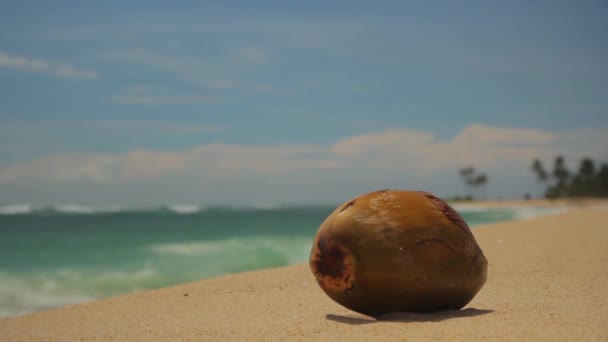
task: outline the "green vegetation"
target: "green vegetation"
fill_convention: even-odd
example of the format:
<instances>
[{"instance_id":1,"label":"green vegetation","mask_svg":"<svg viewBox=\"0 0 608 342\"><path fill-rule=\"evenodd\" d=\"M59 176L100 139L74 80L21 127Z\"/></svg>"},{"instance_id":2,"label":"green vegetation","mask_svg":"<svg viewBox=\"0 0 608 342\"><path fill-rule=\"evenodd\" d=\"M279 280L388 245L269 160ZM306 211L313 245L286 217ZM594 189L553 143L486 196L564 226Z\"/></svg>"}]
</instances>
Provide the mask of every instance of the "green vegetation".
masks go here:
<instances>
[{"instance_id":1,"label":"green vegetation","mask_svg":"<svg viewBox=\"0 0 608 342\"><path fill-rule=\"evenodd\" d=\"M550 174L545 170L541 160L537 158L532 162L531 167L532 172L536 175L537 181L542 185L546 184L545 197L550 198L577 197L608 197L608 163L603 163L598 169L595 162L590 158L583 158L580 163L577 174L570 173L565 163L565 159L561 154L554 158L553 170Z\"/></svg>"},{"instance_id":2,"label":"green vegetation","mask_svg":"<svg viewBox=\"0 0 608 342\"><path fill-rule=\"evenodd\" d=\"M549 198L588 197L608 197L608 163L597 164L593 159L586 157L581 160L577 172L573 173L567 168L564 156L558 154L553 161L553 170L549 171L545 168L542 161L538 158L534 159L530 167L535 176L540 187L544 188L544 197ZM459 174L464 182L464 196L455 196L448 199L449 202L467 201L486 197L486 186L488 182L488 176L484 173L478 173L473 166L468 166L460 169ZM523 198L530 199L530 194L526 193ZM480 191L482 192L482 196L478 196Z\"/></svg>"},{"instance_id":3,"label":"green vegetation","mask_svg":"<svg viewBox=\"0 0 608 342\"><path fill-rule=\"evenodd\" d=\"M484 173L480 173L476 174L476 169L472 166L462 168L459 172L464 181L465 187L465 194L464 198L455 198L452 200L470 200L474 199L473 190L479 188L483 191L483 198L487 197L486 196L486 185L488 181L488 176Z\"/></svg>"}]
</instances>

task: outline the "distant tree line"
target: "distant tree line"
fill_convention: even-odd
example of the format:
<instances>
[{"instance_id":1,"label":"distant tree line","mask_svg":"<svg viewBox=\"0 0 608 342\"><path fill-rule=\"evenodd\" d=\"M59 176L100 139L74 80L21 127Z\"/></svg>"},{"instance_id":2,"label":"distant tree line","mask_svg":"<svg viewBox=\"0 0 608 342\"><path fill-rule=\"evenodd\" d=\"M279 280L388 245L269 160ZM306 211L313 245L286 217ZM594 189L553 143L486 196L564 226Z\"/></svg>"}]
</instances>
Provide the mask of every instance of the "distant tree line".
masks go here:
<instances>
[{"instance_id":1,"label":"distant tree line","mask_svg":"<svg viewBox=\"0 0 608 342\"><path fill-rule=\"evenodd\" d=\"M561 155L557 155L554 160L552 172L548 172L539 158L534 159L531 165L531 169L540 185L545 185L546 187L544 194L546 198L579 197L608 197L608 163L604 163L596 167L595 161L587 157L581 160L578 168L578 172L572 173L566 166L564 157Z\"/></svg>"},{"instance_id":2,"label":"distant tree line","mask_svg":"<svg viewBox=\"0 0 608 342\"><path fill-rule=\"evenodd\" d=\"M456 197L452 200L471 200L475 198L473 194L475 190L479 188L484 192L482 197L486 198L486 185L488 182L488 178L487 174L483 173L478 173L473 166L468 166L460 169L459 173L464 182L465 188L465 196L461 198L462 197Z\"/></svg>"}]
</instances>

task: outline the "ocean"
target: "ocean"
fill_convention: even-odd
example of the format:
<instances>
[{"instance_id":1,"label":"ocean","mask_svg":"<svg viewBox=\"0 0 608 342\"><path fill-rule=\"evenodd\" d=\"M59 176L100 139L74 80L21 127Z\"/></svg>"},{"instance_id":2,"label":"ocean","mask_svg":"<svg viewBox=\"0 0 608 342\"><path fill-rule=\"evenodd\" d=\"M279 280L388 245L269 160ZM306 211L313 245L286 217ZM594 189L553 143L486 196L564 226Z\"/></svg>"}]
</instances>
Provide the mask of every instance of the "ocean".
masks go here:
<instances>
[{"instance_id":1,"label":"ocean","mask_svg":"<svg viewBox=\"0 0 608 342\"><path fill-rule=\"evenodd\" d=\"M321 223L334 208L325 206L273 208L204 208L194 205L173 205L149 209L131 209L113 206L58 205L45 208L33 208L27 205L0 206L0 316L10 316L137 291L157 288L232 273L306 262L314 234ZM475 206L455 206L470 226L547 214L559 208L492 209Z\"/></svg>"}]
</instances>

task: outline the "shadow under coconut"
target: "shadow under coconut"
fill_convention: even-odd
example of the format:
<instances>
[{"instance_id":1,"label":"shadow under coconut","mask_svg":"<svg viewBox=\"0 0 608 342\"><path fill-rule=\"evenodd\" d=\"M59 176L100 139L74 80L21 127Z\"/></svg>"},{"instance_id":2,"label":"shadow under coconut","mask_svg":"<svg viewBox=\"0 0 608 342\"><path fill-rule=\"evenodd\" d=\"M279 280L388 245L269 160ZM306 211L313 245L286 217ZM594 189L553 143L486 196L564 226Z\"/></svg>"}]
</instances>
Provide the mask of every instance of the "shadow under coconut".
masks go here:
<instances>
[{"instance_id":1,"label":"shadow under coconut","mask_svg":"<svg viewBox=\"0 0 608 342\"><path fill-rule=\"evenodd\" d=\"M357 325L384 322L437 322L449 319L468 317L472 317L487 314L495 312L492 310L468 308L463 310L449 310L432 313L408 313L402 312L386 314L375 319L371 317L353 317L330 314L326 315L326 319L335 322L353 325Z\"/></svg>"}]
</instances>

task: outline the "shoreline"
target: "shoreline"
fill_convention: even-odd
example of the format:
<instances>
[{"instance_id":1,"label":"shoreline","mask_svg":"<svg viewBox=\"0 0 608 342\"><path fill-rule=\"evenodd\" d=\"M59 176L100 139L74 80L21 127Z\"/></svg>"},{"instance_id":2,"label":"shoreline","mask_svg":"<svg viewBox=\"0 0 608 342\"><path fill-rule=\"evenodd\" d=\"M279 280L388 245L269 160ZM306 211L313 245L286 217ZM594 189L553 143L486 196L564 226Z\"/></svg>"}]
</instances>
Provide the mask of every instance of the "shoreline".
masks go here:
<instances>
[{"instance_id":1,"label":"shoreline","mask_svg":"<svg viewBox=\"0 0 608 342\"><path fill-rule=\"evenodd\" d=\"M453 206L472 207L495 208L511 208L534 207L541 207L539 208L552 207L579 208L602 207L608 207L608 199L598 198L583 198L558 198L554 199L538 198L526 200L524 199L505 199L477 200L465 201L449 202L449 204Z\"/></svg>"},{"instance_id":2,"label":"shoreline","mask_svg":"<svg viewBox=\"0 0 608 342\"><path fill-rule=\"evenodd\" d=\"M477 338L507 340L565 340L572 339L599 340L608 339L608 263L608 225L608 201L594 200L569 206L567 212L474 227L473 232L490 263L488 282L476 297L463 310L426 314L394 314L380 321L349 311L330 300L317 285L306 264L232 274L165 288L134 293L81 304L0 319L0 338L10 341L31 340L108 339L131 340L272 339L402 339L468 339ZM520 201L534 206L533 201Z\"/></svg>"}]
</instances>

